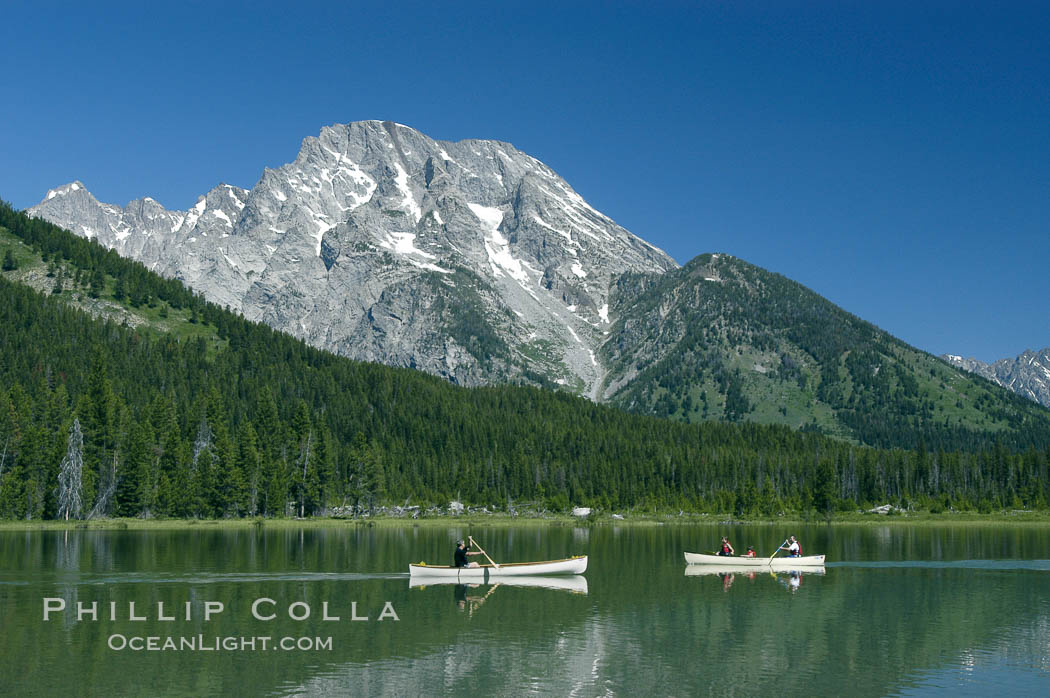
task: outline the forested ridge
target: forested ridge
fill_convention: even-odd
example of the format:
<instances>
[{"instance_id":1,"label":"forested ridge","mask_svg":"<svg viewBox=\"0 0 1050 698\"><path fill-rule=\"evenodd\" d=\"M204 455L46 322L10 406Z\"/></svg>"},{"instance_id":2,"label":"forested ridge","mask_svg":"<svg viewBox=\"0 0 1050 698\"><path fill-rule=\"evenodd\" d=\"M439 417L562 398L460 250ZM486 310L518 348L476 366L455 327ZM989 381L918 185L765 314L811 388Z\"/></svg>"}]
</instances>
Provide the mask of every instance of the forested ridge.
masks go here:
<instances>
[{"instance_id":1,"label":"forested ridge","mask_svg":"<svg viewBox=\"0 0 1050 698\"><path fill-rule=\"evenodd\" d=\"M660 275L623 275L613 295L613 307L619 317L602 352L613 378L636 370L637 374L610 397L612 402L628 410L692 422L716 419L776 423L817 430L871 446L979 450L1000 441L1015 450L1050 448L1050 410L977 376L969 374L907 344L875 326L851 314L798 283L727 255L701 255L680 269Z\"/></svg>"},{"instance_id":2,"label":"forested ridge","mask_svg":"<svg viewBox=\"0 0 1050 698\"><path fill-rule=\"evenodd\" d=\"M0 235L9 257L0 290L0 517L26 519L102 516L203 517L323 515L340 506L358 512L382 503L444 504L451 499L503 508L525 502L561 509L572 505L773 515L781 511L849 509L884 502L941 508L1045 508L1048 451L1032 447L1018 452L991 438L976 449L873 449L776 425L704 423L690 424L630 414L561 392L516 386L464 389L419 372L353 361L325 353L204 301L176 281L164 279L100 246L1 205ZM132 325L94 317L74 305L93 300L120 304L159 324ZM10 280L31 264L53 273L53 287L46 294Z\"/></svg>"}]
</instances>

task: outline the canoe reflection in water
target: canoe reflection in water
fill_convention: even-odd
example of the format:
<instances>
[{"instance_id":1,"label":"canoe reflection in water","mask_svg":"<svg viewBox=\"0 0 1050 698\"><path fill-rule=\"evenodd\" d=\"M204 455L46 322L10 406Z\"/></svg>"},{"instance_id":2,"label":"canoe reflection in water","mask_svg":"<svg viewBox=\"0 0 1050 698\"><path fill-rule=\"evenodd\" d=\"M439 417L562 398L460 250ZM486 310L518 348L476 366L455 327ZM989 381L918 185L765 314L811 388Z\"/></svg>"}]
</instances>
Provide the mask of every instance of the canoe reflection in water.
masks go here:
<instances>
[{"instance_id":1,"label":"canoe reflection in water","mask_svg":"<svg viewBox=\"0 0 1050 698\"><path fill-rule=\"evenodd\" d=\"M757 579L767 577L774 579L792 593L797 592L802 584L804 574L813 574L822 575L826 573L824 566L814 566L801 568L796 570L774 569L765 569L741 566L726 566L718 567L706 565L687 565L684 576L719 576L723 584L723 591L728 591L738 576L753 581Z\"/></svg>"},{"instance_id":2,"label":"canoe reflection in water","mask_svg":"<svg viewBox=\"0 0 1050 698\"><path fill-rule=\"evenodd\" d=\"M586 577L579 575L569 576L540 576L518 577L502 577L494 578L487 584L479 580L473 584L466 584L454 578L426 577L428 578L411 577L409 581L409 588L425 589L430 586L449 585L465 586L469 588L476 588L484 586L527 587L566 591L586 595L588 591L588 585Z\"/></svg>"},{"instance_id":3,"label":"canoe reflection in water","mask_svg":"<svg viewBox=\"0 0 1050 698\"><path fill-rule=\"evenodd\" d=\"M487 584L478 579L478 583L464 583L454 578L429 577L425 578L411 577L409 581L409 587L421 590L431 586L454 586L454 603L458 610L467 612L471 615L500 587L528 587L538 589L565 591L576 594L588 595L588 580L582 575L564 576L499 577L497 581Z\"/></svg>"}]
</instances>

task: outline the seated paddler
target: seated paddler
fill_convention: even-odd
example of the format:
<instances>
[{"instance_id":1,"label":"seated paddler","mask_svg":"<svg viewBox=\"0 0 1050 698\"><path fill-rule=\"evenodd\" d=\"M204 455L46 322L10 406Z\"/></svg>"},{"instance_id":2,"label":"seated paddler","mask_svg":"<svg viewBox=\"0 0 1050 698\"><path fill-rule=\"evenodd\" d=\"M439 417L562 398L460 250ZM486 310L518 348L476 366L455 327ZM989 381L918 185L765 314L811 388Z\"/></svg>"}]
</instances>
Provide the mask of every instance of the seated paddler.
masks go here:
<instances>
[{"instance_id":1,"label":"seated paddler","mask_svg":"<svg viewBox=\"0 0 1050 698\"><path fill-rule=\"evenodd\" d=\"M482 553L478 551L468 551L469 546L462 539L457 542L457 547L454 554L454 566L460 568L476 568L480 566L477 562L472 561L468 561L467 556L474 556Z\"/></svg>"}]
</instances>

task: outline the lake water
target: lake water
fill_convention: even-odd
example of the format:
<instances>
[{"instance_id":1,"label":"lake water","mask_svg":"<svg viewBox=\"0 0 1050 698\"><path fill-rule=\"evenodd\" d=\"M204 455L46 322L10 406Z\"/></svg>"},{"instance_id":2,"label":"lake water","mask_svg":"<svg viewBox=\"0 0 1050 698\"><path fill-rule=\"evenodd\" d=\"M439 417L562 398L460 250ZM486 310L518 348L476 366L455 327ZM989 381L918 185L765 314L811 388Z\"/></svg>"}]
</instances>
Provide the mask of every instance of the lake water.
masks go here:
<instances>
[{"instance_id":1,"label":"lake water","mask_svg":"<svg viewBox=\"0 0 1050 698\"><path fill-rule=\"evenodd\" d=\"M336 694L411 696L477 691L493 695L773 695L980 695L994 693L1045 695L1050 692L1050 535L1049 527L939 526L713 526L469 528L452 524L446 528L258 528L234 530L0 532L0 695L252 694L295 695ZM550 580L546 586L409 584L408 562L450 563L455 540L471 533L498 562L554 559L587 553L591 562L585 577ZM725 531L739 550L750 544L767 556L789 532L798 535L807 554L827 553L824 573L705 574L684 564L682 553L711 551Z\"/></svg>"}]
</instances>

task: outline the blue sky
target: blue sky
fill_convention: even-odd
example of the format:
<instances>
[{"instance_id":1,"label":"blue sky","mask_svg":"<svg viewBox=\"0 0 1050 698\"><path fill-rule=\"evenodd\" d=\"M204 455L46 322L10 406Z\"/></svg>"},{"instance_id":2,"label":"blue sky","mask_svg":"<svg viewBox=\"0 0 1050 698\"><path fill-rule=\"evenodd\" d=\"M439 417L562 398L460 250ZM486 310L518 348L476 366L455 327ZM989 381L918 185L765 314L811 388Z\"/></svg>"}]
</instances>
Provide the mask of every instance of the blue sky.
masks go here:
<instances>
[{"instance_id":1,"label":"blue sky","mask_svg":"<svg viewBox=\"0 0 1050 698\"><path fill-rule=\"evenodd\" d=\"M920 348L993 360L1050 345L1050 253L1050 7L1045 3L890 2L560 3L527 2L327 3L56 3L5 2L0 31L0 197L20 208L34 205L54 186L79 178L102 201L120 204L149 194L170 208L186 208L220 181L251 188L265 168L294 160L302 139L330 123L390 118L438 139L489 138L508 141L554 168L594 206L683 263L703 252L726 252L791 278Z\"/></svg>"}]
</instances>

